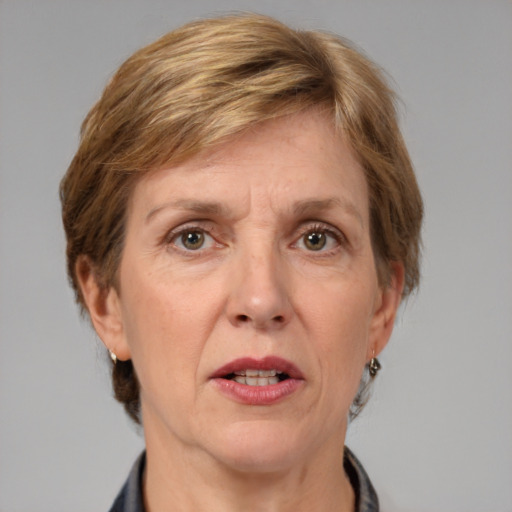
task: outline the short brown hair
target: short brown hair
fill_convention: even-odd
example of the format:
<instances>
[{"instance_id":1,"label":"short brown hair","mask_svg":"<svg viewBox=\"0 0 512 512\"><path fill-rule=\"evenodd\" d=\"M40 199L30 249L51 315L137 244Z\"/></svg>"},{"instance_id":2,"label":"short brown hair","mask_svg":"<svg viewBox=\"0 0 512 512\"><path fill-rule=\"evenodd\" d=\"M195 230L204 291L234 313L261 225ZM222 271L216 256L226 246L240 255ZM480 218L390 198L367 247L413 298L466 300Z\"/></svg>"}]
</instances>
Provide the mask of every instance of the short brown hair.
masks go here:
<instances>
[{"instance_id":1,"label":"short brown hair","mask_svg":"<svg viewBox=\"0 0 512 512\"><path fill-rule=\"evenodd\" d=\"M331 116L335 127L344 133L364 169L369 190L372 241L381 286L389 281L392 261L402 262L405 269L404 297L408 295L419 283L420 232L423 210L422 202L407 150L398 126L395 98L380 70L348 41L324 32L295 30L269 17L249 13L196 21L167 34L152 44L138 51L119 68L82 124L80 145L61 183L60 193L67 244L68 274L79 304L84 312L85 305L75 271L78 256L85 255L92 261L103 287L117 286L116 277L122 253L127 205L136 184L145 173L159 167L176 165L263 121L318 107ZM115 394L135 421L139 421L139 388L131 361L114 364L113 379Z\"/></svg>"}]
</instances>

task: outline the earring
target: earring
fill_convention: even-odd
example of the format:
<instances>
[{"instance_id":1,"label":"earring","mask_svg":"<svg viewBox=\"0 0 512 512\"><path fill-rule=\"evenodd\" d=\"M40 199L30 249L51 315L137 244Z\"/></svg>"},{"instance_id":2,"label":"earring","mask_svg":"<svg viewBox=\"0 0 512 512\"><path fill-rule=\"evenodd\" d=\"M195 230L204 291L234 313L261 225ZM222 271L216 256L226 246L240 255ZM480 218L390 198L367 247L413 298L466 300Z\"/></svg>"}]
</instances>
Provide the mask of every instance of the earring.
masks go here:
<instances>
[{"instance_id":1,"label":"earring","mask_svg":"<svg viewBox=\"0 0 512 512\"><path fill-rule=\"evenodd\" d=\"M369 372L371 377L375 377L380 369L381 369L381 365L377 358L375 356L375 351L373 351L373 355L369 363Z\"/></svg>"},{"instance_id":2,"label":"earring","mask_svg":"<svg viewBox=\"0 0 512 512\"><path fill-rule=\"evenodd\" d=\"M116 364L117 360L117 356L116 355L113 351L109 350L109 354L111 359L114 364Z\"/></svg>"}]
</instances>

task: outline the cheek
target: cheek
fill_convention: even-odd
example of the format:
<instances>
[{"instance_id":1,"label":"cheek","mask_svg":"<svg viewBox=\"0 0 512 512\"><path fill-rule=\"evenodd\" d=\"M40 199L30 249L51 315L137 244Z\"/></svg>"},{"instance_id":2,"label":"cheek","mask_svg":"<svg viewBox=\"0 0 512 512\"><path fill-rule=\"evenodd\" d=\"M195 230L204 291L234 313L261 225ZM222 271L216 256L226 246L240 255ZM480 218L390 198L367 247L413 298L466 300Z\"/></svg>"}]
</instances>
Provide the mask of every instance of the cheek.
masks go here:
<instances>
[{"instance_id":1,"label":"cheek","mask_svg":"<svg viewBox=\"0 0 512 512\"><path fill-rule=\"evenodd\" d=\"M309 295L304 315L310 318L306 324L309 328L317 346L319 362L325 377L331 381L335 381L340 385L348 385L352 388L352 382L357 387L365 362L369 337L373 299L370 291L372 287L358 283L329 283L321 290Z\"/></svg>"},{"instance_id":2,"label":"cheek","mask_svg":"<svg viewBox=\"0 0 512 512\"><path fill-rule=\"evenodd\" d=\"M142 386L151 382L165 382L182 388L184 381L195 382L197 371L206 342L222 309L222 301L219 295L220 286L210 283L205 283L203 279L185 279L181 276L164 272L150 275L141 273L124 276L125 294L123 313L126 341L129 346L134 364Z\"/></svg>"},{"instance_id":3,"label":"cheek","mask_svg":"<svg viewBox=\"0 0 512 512\"><path fill-rule=\"evenodd\" d=\"M196 347L190 336L190 331L197 325L194 319L196 312L192 313L192 303L179 295L176 289L167 286L161 282L140 279L131 281L126 287L126 291L123 312L123 319L126 341L130 349L135 367L142 385L148 378L160 378L171 379L175 372L173 366L180 364L183 370L188 367L187 361L193 360Z\"/></svg>"}]
</instances>

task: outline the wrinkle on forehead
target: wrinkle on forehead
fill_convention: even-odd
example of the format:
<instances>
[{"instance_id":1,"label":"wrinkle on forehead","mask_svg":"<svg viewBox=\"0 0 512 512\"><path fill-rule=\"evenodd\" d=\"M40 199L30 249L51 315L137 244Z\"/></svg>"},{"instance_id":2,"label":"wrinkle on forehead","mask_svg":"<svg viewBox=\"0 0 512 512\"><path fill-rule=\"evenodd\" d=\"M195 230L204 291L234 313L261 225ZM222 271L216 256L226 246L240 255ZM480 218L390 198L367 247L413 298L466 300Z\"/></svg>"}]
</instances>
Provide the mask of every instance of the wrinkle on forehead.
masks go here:
<instances>
[{"instance_id":1,"label":"wrinkle on forehead","mask_svg":"<svg viewBox=\"0 0 512 512\"><path fill-rule=\"evenodd\" d=\"M364 229L368 223L368 198L352 194L358 187L353 185L362 179L367 193L366 178L355 154L340 132L334 129L328 117L320 112L313 110L300 114L261 123L241 134L231 138L221 145L199 155L176 167L156 170L146 177L151 183L152 195L155 200L147 203L145 218L149 219L162 209L169 207L221 217L243 217L256 208L262 216L266 213L305 217L329 211L341 210L356 219ZM180 196L166 197L158 191L169 173L176 175L177 190L181 190ZM226 175L232 175L232 194L228 199L222 191ZM338 192L334 193L333 187L338 178L342 181ZM326 177L327 181L315 179L317 173ZM233 200L238 204L235 216ZM331 185L324 185L333 179Z\"/></svg>"}]
</instances>

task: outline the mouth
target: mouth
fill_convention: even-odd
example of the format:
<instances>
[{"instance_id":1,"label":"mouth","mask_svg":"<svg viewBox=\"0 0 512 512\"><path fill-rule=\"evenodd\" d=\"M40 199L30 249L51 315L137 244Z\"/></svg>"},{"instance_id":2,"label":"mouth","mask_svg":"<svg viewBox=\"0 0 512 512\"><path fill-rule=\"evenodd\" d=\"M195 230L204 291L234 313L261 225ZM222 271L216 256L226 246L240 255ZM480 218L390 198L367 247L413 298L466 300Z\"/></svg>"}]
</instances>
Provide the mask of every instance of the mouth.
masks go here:
<instances>
[{"instance_id":1,"label":"mouth","mask_svg":"<svg viewBox=\"0 0 512 512\"><path fill-rule=\"evenodd\" d=\"M252 386L259 386L276 384L288 379L303 379L302 373L296 365L282 358L275 356L268 356L262 359L246 358L240 358L230 362L215 371L211 378L221 378Z\"/></svg>"},{"instance_id":2,"label":"mouth","mask_svg":"<svg viewBox=\"0 0 512 512\"><path fill-rule=\"evenodd\" d=\"M289 374L275 370L261 370L247 369L228 374L223 378L230 380L234 380L234 381L247 386L268 386L272 384L276 384L290 378Z\"/></svg>"},{"instance_id":3,"label":"mouth","mask_svg":"<svg viewBox=\"0 0 512 512\"><path fill-rule=\"evenodd\" d=\"M277 369L265 370L247 369L234 372L222 377L234 381L240 384L251 386L266 386L276 384L290 378L287 373L276 370Z\"/></svg>"},{"instance_id":4,"label":"mouth","mask_svg":"<svg viewBox=\"0 0 512 512\"><path fill-rule=\"evenodd\" d=\"M304 378L300 370L293 363L278 357L270 356L262 359L244 358L235 360L218 369L210 378L219 390L227 397L237 402L250 405L270 405L283 399L298 390L304 382Z\"/></svg>"}]
</instances>

